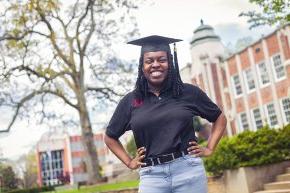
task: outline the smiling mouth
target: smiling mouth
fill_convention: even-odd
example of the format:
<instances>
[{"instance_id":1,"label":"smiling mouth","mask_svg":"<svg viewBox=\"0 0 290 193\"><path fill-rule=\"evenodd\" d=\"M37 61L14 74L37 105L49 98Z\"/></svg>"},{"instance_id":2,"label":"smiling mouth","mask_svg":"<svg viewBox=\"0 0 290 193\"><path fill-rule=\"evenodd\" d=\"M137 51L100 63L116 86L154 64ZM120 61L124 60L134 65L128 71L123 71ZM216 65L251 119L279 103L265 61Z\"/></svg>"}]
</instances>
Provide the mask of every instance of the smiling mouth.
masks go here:
<instances>
[{"instance_id":1,"label":"smiling mouth","mask_svg":"<svg viewBox=\"0 0 290 193\"><path fill-rule=\"evenodd\" d=\"M162 72L158 71L153 71L155 72L151 72L151 76L154 77L158 77L162 75Z\"/></svg>"}]
</instances>

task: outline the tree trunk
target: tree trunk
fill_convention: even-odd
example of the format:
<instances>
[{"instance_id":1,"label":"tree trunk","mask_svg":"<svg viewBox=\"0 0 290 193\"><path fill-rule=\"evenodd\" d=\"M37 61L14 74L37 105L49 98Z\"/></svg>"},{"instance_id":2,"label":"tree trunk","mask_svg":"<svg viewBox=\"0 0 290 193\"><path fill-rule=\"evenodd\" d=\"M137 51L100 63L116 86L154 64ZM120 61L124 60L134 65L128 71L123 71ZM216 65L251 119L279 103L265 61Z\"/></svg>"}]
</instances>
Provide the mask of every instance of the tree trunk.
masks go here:
<instances>
[{"instance_id":1,"label":"tree trunk","mask_svg":"<svg viewBox=\"0 0 290 193\"><path fill-rule=\"evenodd\" d=\"M90 184L94 184L101 181L101 176L99 170L99 164L98 157L95 144L94 141L94 135L92 131L91 123L89 117L89 115L87 109L86 102L85 98L83 94L80 94L79 103L79 111L80 121L82 133L82 141L85 153L86 153L85 161L86 163L86 171L88 174L88 179L87 183Z\"/></svg>"}]
</instances>

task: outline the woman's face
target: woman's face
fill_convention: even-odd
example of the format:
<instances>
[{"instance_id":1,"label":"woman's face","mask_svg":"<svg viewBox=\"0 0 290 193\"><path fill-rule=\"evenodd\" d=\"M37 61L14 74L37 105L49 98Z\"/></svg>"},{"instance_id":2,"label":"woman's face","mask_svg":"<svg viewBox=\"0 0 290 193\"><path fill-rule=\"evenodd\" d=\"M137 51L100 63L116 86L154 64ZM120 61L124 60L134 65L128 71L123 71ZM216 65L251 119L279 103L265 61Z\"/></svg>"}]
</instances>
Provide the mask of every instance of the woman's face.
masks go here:
<instances>
[{"instance_id":1,"label":"woman's face","mask_svg":"<svg viewBox=\"0 0 290 193\"><path fill-rule=\"evenodd\" d=\"M168 63L167 52L163 51L158 51L154 52L146 52L144 53L143 66L143 72L145 77L150 85L151 86L157 88L161 88L168 74L168 68L169 64Z\"/></svg>"}]
</instances>

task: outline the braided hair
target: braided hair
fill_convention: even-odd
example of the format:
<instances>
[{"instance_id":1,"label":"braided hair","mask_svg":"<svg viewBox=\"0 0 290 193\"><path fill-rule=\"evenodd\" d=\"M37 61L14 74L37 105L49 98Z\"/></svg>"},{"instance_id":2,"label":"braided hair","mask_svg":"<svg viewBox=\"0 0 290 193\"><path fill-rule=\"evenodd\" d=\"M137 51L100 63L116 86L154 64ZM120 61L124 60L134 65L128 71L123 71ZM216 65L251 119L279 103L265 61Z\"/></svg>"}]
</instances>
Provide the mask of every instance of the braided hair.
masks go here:
<instances>
[{"instance_id":1,"label":"braided hair","mask_svg":"<svg viewBox=\"0 0 290 193\"><path fill-rule=\"evenodd\" d=\"M166 83L163 89L168 90L172 92L174 98L178 98L182 93L183 83L181 79L179 71L177 58L176 53L176 51L174 51L174 60L172 54L169 52L167 52L168 64L168 74L165 80L163 80L167 82ZM143 99L147 96L148 90L148 85L147 80L144 75L142 68L143 68L143 55L142 53L139 62L138 71L138 75L135 87L135 98L141 100L145 100Z\"/></svg>"}]
</instances>

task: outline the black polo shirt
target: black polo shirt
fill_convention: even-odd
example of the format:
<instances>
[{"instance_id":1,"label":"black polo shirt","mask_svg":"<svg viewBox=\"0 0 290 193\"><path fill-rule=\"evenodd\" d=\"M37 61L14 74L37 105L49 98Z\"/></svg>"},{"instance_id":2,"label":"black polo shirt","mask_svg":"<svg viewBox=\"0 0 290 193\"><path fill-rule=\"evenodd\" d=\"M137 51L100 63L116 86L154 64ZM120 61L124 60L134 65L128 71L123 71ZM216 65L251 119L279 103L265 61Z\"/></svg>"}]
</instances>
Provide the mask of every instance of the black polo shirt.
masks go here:
<instances>
[{"instance_id":1,"label":"black polo shirt","mask_svg":"<svg viewBox=\"0 0 290 193\"><path fill-rule=\"evenodd\" d=\"M126 130L132 130L135 140L137 148L144 146L146 149L146 157L153 157L159 155L184 150L188 148L188 141L197 140L193 126L193 117L198 116L206 119L211 122L216 121L221 112L217 105L213 103L205 93L198 87L188 84L184 84L183 93L179 98L174 98L170 92L161 92L159 97L150 92L144 101L136 100L132 91L121 99L110 121L106 131L107 135L117 140Z\"/></svg>"}]
</instances>

